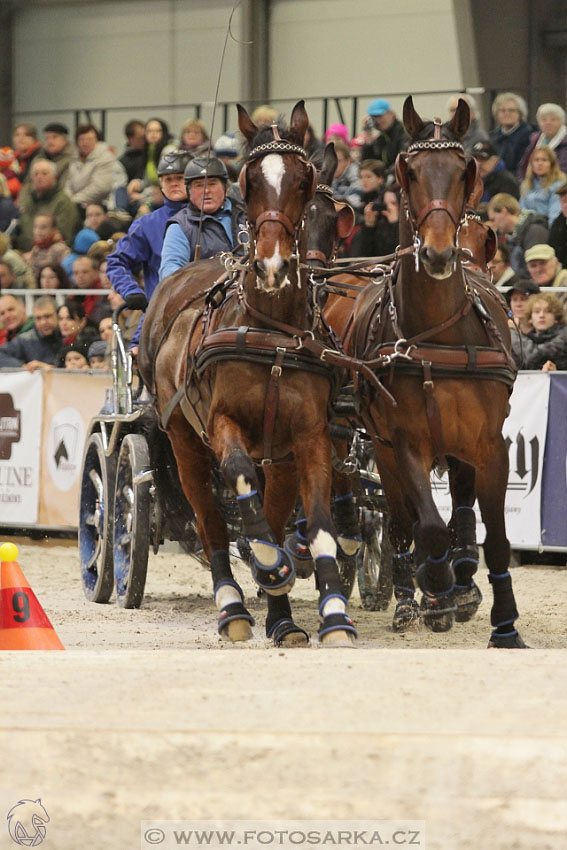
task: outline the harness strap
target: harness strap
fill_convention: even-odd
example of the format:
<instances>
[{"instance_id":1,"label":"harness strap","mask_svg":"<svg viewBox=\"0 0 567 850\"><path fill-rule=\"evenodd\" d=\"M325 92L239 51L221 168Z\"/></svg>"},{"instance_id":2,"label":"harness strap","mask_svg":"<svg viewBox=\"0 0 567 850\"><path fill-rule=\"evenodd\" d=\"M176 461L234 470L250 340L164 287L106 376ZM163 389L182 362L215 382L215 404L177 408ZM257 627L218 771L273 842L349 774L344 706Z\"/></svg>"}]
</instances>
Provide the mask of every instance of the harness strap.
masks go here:
<instances>
[{"instance_id":1,"label":"harness strap","mask_svg":"<svg viewBox=\"0 0 567 850\"><path fill-rule=\"evenodd\" d=\"M285 348L279 346L276 350L276 358L269 377L265 400L263 429L264 431L262 466L272 462L272 445L274 429L279 403L279 380L281 376L285 353Z\"/></svg>"},{"instance_id":2,"label":"harness strap","mask_svg":"<svg viewBox=\"0 0 567 850\"><path fill-rule=\"evenodd\" d=\"M431 361L422 360L423 374L423 388L425 396L425 401L426 415L436 460L437 464L445 468L447 467L441 418L438 402L434 390L434 384L432 376Z\"/></svg>"},{"instance_id":3,"label":"harness strap","mask_svg":"<svg viewBox=\"0 0 567 850\"><path fill-rule=\"evenodd\" d=\"M267 222L276 222L282 225L288 234L293 238L295 234L296 228L288 217L283 213L277 210L268 210L258 216L253 226L256 233L258 233L262 225Z\"/></svg>"}]
</instances>

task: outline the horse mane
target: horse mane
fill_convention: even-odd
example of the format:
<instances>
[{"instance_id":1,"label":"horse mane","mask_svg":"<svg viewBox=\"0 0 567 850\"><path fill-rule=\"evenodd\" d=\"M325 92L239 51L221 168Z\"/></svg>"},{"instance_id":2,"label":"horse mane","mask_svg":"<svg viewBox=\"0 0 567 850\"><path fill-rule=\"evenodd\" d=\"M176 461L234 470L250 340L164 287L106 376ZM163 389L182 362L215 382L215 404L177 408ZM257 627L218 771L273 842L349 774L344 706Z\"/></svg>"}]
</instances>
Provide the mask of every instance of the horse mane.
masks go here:
<instances>
[{"instance_id":1,"label":"horse mane","mask_svg":"<svg viewBox=\"0 0 567 850\"><path fill-rule=\"evenodd\" d=\"M250 147L250 151L263 144L274 141L274 133L271 125L260 125L257 132L253 138ZM298 138L298 134L283 123L278 122L276 126L281 139L294 144L303 145L303 139Z\"/></svg>"},{"instance_id":2,"label":"horse mane","mask_svg":"<svg viewBox=\"0 0 567 850\"><path fill-rule=\"evenodd\" d=\"M410 138L410 142L423 141L431 139L434 137L434 131L435 125L433 121L427 119L420 131ZM451 129L450 122L446 122L441 125L441 137L447 140L457 142L461 142L462 138Z\"/></svg>"}]
</instances>

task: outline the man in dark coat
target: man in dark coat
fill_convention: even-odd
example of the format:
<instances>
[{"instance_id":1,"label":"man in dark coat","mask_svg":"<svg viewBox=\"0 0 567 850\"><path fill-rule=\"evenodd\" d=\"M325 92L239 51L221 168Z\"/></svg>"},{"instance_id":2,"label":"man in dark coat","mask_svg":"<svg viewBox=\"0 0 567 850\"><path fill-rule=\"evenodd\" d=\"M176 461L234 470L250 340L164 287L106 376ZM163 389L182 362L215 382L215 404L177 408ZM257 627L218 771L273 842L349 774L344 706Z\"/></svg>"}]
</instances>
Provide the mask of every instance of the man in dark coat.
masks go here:
<instances>
[{"instance_id":1,"label":"man in dark coat","mask_svg":"<svg viewBox=\"0 0 567 850\"><path fill-rule=\"evenodd\" d=\"M518 182L514 175L507 170L504 163L491 143L486 141L479 141L472 147L472 156L477 160L480 176L483 180L484 191L480 202L488 202L491 198L500 193L506 193L517 199L521 196Z\"/></svg>"},{"instance_id":2,"label":"man in dark coat","mask_svg":"<svg viewBox=\"0 0 567 850\"><path fill-rule=\"evenodd\" d=\"M368 108L368 114L373 125L379 132L378 136L364 145L362 149L361 160L373 159L383 161L387 170L392 171L398 153L407 147L408 139L403 126L396 116L387 100L379 98L371 102Z\"/></svg>"},{"instance_id":3,"label":"man in dark coat","mask_svg":"<svg viewBox=\"0 0 567 850\"><path fill-rule=\"evenodd\" d=\"M548 242L555 250L556 256L563 268L567 268L567 181L556 190L556 194L559 195L561 204L561 213L553 222L551 226Z\"/></svg>"},{"instance_id":4,"label":"man in dark coat","mask_svg":"<svg viewBox=\"0 0 567 850\"><path fill-rule=\"evenodd\" d=\"M48 296L38 298L35 302L33 312L34 324L33 328L17 336L0 348L0 367L23 367L28 371L33 372L37 369L51 366L55 364L57 356L62 344L62 338L58 328L57 314L55 308L55 302Z\"/></svg>"}]
</instances>

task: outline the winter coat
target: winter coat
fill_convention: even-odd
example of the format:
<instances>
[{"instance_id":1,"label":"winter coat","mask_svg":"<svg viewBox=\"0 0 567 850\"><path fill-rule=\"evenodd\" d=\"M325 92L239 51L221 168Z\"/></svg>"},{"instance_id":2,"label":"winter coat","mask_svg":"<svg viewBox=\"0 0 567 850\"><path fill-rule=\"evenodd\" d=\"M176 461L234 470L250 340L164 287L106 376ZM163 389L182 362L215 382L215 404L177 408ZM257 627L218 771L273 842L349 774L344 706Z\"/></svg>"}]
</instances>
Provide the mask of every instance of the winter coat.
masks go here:
<instances>
[{"instance_id":1,"label":"winter coat","mask_svg":"<svg viewBox=\"0 0 567 850\"><path fill-rule=\"evenodd\" d=\"M332 188L334 197L344 200L348 203L356 210L360 208L362 204L362 185L359 174L359 169L358 164L351 162L340 177L336 178L332 181Z\"/></svg>"},{"instance_id":2,"label":"winter coat","mask_svg":"<svg viewBox=\"0 0 567 850\"><path fill-rule=\"evenodd\" d=\"M528 163L531 155L536 147L538 141L543 134L539 131L532 134L530 138L529 143L525 151L518 168L518 174L521 179L525 178ZM567 135L553 148L557 158L559 167L563 172L567 173Z\"/></svg>"},{"instance_id":3,"label":"winter coat","mask_svg":"<svg viewBox=\"0 0 567 850\"><path fill-rule=\"evenodd\" d=\"M502 193L510 194L517 199L520 197L520 188L518 182L512 173L507 170L503 161L500 160L490 174L483 178L484 190L481 201L485 203L497 194Z\"/></svg>"},{"instance_id":4,"label":"winter coat","mask_svg":"<svg viewBox=\"0 0 567 850\"><path fill-rule=\"evenodd\" d=\"M66 243L70 245L78 227L78 212L75 205L66 193L55 186L40 196L33 190L22 192L20 196L21 215L19 220L18 229L17 246L20 251L26 251L31 250L33 243L33 218L40 213L51 213L55 216L57 228Z\"/></svg>"},{"instance_id":5,"label":"winter coat","mask_svg":"<svg viewBox=\"0 0 567 850\"><path fill-rule=\"evenodd\" d=\"M74 149L72 144L68 142L63 150L57 154L54 155L44 152L44 158L54 163L56 169L57 183L58 188L63 188L67 182L69 167L74 154Z\"/></svg>"},{"instance_id":6,"label":"winter coat","mask_svg":"<svg viewBox=\"0 0 567 850\"><path fill-rule=\"evenodd\" d=\"M70 164L67 182L65 190L75 204L102 203L108 204L111 199L114 179L114 169L116 158L105 142L97 142L93 150L84 161L80 158L79 152L75 150Z\"/></svg>"},{"instance_id":7,"label":"winter coat","mask_svg":"<svg viewBox=\"0 0 567 850\"><path fill-rule=\"evenodd\" d=\"M506 168L514 175L518 172L518 168L529 143L533 129L526 121L521 121L517 127L510 133L504 133L500 127L493 130L490 134L490 141L505 164Z\"/></svg>"},{"instance_id":8,"label":"winter coat","mask_svg":"<svg viewBox=\"0 0 567 850\"><path fill-rule=\"evenodd\" d=\"M20 211L14 202L11 197L0 197L0 232L6 231L8 228L12 220L16 218L20 215Z\"/></svg>"},{"instance_id":9,"label":"winter coat","mask_svg":"<svg viewBox=\"0 0 567 850\"><path fill-rule=\"evenodd\" d=\"M402 124L397 118L391 128L386 132L380 132L378 136L370 143L363 146L361 156L361 161L368 159L376 159L384 162L387 169L391 169L395 162L398 153L406 148L408 143L408 139Z\"/></svg>"},{"instance_id":10,"label":"winter coat","mask_svg":"<svg viewBox=\"0 0 567 850\"><path fill-rule=\"evenodd\" d=\"M547 243L549 232L547 221L547 217L529 210L521 210L515 229L506 239L506 243L510 249L510 264L516 273L521 277L528 277L527 270L524 258L524 252L534 245Z\"/></svg>"},{"instance_id":11,"label":"winter coat","mask_svg":"<svg viewBox=\"0 0 567 850\"><path fill-rule=\"evenodd\" d=\"M530 331L527 335L518 333L514 328L512 332L512 340L513 354L519 368L529 370L540 370L547 361L552 361L558 370L567 370L567 326L556 324L542 331Z\"/></svg>"},{"instance_id":12,"label":"winter coat","mask_svg":"<svg viewBox=\"0 0 567 850\"><path fill-rule=\"evenodd\" d=\"M567 266L567 219L561 212L551 225L548 242L555 250L556 256L565 269Z\"/></svg>"},{"instance_id":13,"label":"winter coat","mask_svg":"<svg viewBox=\"0 0 567 850\"><path fill-rule=\"evenodd\" d=\"M31 361L36 360L54 365L63 339L58 329L50 336L40 336L35 326L30 330L17 336L0 348L0 368L9 367L18 367Z\"/></svg>"},{"instance_id":14,"label":"winter coat","mask_svg":"<svg viewBox=\"0 0 567 850\"><path fill-rule=\"evenodd\" d=\"M543 187L540 178L534 177L532 188L523 193L520 198L520 205L521 209L527 209L546 216L549 226L550 226L560 213L561 209L560 198L555 192L565 181L560 179L554 182L547 187Z\"/></svg>"}]
</instances>

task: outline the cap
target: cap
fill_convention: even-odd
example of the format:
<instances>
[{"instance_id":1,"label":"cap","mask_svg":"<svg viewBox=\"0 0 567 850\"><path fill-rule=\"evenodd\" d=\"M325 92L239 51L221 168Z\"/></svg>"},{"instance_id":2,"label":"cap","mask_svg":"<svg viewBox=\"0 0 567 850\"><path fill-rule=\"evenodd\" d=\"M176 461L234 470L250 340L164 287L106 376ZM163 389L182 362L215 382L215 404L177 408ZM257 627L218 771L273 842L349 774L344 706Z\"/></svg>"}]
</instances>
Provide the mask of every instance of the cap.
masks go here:
<instances>
[{"instance_id":1,"label":"cap","mask_svg":"<svg viewBox=\"0 0 567 850\"><path fill-rule=\"evenodd\" d=\"M498 153L491 143L486 141L481 141L476 143L472 148L472 155L475 159L486 160L494 156L498 156Z\"/></svg>"},{"instance_id":2,"label":"cap","mask_svg":"<svg viewBox=\"0 0 567 850\"><path fill-rule=\"evenodd\" d=\"M508 300L515 291L526 296L540 292L540 288L534 281L527 279L520 279L510 287L506 293L506 296Z\"/></svg>"},{"instance_id":3,"label":"cap","mask_svg":"<svg viewBox=\"0 0 567 850\"><path fill-rule=\"evenodd\" d=\"M214 154L218 157L229 157L236 158L239 153L239 146L234 133L225 133L218 138L214 145Z\"/></svg>"},{"instance_id":4,"label":"cap","mask_svg":"<svg viewBox=\"0 0 567 850\"><path fill-rule=\"evenodd\" d=\"M560 195L562 195L567 194L567 181L563 183L555 190L555 194Z\"/></svg>"},{"instance_id":5,"label":"cap","mask_svg":"<svg viewBox=\"0 0 567 850\"><path fill-rule=\"evenodd\" d=\"M107 347L107 343L103 340L94 340L90 345L88 349L88 358L95 357L103 357L106 355Z\"/></svg>"},{"instance_id":6,"label":"cap","mask_svg":"<svg viewBox=\"0 0 567 850\"><path fill-rule=\"evenodd\" d=\"M548 244L536 244L525 251L524 258L526 263L536 260L542 260L547 261L555 258L556 254L554 248Z\"/></svg>"},{"instance_id":7,"label":"cap","mask_svg":"<svg viewBox=\"0 0 567 850\"><path fill-rule=\"evenodd\" d=\"M367 111L368 115L373 116L380 116L387 112L391 110L390 104L386 99L379 98L372 101L369 105Z\"/></svg>"},{"instance_id":8,"label":"cap","mask_svg":"<svg viewBox=\"0 0 567 850\"><path fill-rule=\"evenodd\" d=\"M43 130L44 133L51 132L56 133L62 135L69 135L69 130L64 124L56 122L51 122L44 127Z\"/></svg>"},{"instance_id":9,"label":"cap","mask_svg":"<svg viewBox=\"0 0 567 850\"><path fill-rule=\"evenodd\" d=\"M331 135L337 136L343 139L346 144L350 144L349 132L347 126L340 123L330 124L325 133L325 141L327 142Z\"/></svg>"}]
</instances>

